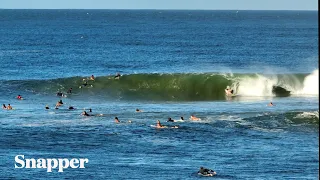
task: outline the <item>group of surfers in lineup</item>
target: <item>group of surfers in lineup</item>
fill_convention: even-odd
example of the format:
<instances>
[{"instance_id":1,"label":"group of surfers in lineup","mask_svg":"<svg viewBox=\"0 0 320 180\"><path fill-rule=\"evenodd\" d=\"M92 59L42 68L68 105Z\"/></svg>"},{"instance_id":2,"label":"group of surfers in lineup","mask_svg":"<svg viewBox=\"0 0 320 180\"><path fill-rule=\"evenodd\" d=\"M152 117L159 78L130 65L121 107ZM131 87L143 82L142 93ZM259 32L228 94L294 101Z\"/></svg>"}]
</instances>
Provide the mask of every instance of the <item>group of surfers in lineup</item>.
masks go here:
<instances>
[{"instance_id":1,"label":"group of surfers in lineup","mask_svg":"<svg viewBox=\"0 0 320 180\"><path fill-rule=\"evenodd\" d=\"M198 172L199 175L207 176L211 176L216 175L216 172L210 169L205 168L200 166L200 170ZM180 128L177 126L166 126L161 124L160 120L156 120L156 128ZM89 85L87 80L89 80L94 81L95 79L94 75L91 75L88 79L83 79L83 83L79 88L85 87ZM88 112L84 110L81 114L83 116L103 116L103 114L91 114L92 113L92 109L91 108L89 109L90 115ZM228 86L225 90L226 97L227 96L234 96L234 90ZM184 118L182 117L181 116L179 120L173 120L173 119L169 117L167 121L168 122L183 122ZM63 103L61 99L55 104L55 109L58 109L61 105L62 107ZM11 110L13 109L11 105L9 104L6 106L4 103L2 106L3 109ZM191 115L189 119L193 121L197 121L201 120L201 119L193 115ZM66 95L59 91L56 95L60 97L66 97ZM118 79L122 76L118 72L114 78L114 79ZM119 117L115 117L114 119L115 123L120 123ZM19 100L23 100L22 96L19 94L16 98ZM77 109L70 105L67 109L72 110ZM70 89L67 92L67 94L72 94L72 88L68 88ZM273 106L275 105L271 102L266 106ZM136 108L136 112L144 112L141 110ZM47 106L46 104L45 109L50 109L48 105ZM128 123L129 123L133 122L129 120Z\"/></svg>"}]
</instances>

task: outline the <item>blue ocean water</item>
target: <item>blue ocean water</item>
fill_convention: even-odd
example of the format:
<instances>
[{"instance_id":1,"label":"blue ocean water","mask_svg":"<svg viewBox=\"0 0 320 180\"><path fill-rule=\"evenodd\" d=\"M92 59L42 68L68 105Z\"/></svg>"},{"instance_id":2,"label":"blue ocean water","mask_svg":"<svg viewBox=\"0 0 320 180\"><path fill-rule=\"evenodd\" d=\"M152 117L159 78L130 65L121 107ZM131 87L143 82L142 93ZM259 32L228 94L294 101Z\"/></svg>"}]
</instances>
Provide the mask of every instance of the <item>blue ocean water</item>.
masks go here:
<instances>
[{"instance_id":1,"label":"blue ocean water","mask_svg":"<svg viewBox=\"0 0 320 180\"><path fill-rule=\"evenodd\" d=\"M197 171L201 165L217 171L216 179L318 179L319 163L319 104L318 63L319 59L318 44L318 11L190 11L148 10L2 10L0 12L0 74L0 103L13 105L14 110L0 110L1 129L0 134L0 179L192 179L198 179ZM62 173L57 172L47 173L45 169L14 169L14 156L22 154L29 158L88 158L89 162L85 169L67 169ZM101 116L80 117L80 112L92 108L92 114L104 114ZM180 128L155 129L156 120L167 126L176 125ZM226 98L224 90L229 85L237 96ZM73 88L72 93L63 98L55 96L58 91L66 93L69 88ZM167 118L179 119L182 115L184 122L166 122ZM65 103L61 108L54 109L55 104L60 99ZM191 114L200 117L200 121L189 121ZM95 81L86 80L90 75L95 75ZM23 95L24 101L14 98L19 94ZM121 73L120 79L113 79L116 73ZM271 101L275 103L273 107L265 106ZM121 123L114 123L114 117L118 117ZM74 106L76 110L68 110L68 106ZM134 112L137 108L142 109L141 113ZM86 81L89 85L81 86ZM47 104L51 109L45 110Z\"/></svg>"}]
</instances>

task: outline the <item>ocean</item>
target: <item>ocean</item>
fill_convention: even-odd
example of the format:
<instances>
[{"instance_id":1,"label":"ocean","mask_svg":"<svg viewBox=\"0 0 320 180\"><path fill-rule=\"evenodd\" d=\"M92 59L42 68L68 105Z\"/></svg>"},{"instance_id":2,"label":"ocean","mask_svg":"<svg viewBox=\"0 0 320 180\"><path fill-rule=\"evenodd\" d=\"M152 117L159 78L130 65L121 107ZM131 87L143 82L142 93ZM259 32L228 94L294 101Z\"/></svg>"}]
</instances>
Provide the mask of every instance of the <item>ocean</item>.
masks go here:
<instances>
[{"instance_id":1,"label":"ocean","mask_svg":"<svg viewBox=\"0 0 320 180\"><path fill-rule=\"evenodd\" d=\"M250 11L142 10L18 10L0 9L0 103L6 105L11 104L13 110L1 109L0 114L0 179L198 179L204 177L196 174L201 166L212 169L217 173L213 179L319 179L319 77L318 68L319 56L318 11ZM90 160L82 170L69 168L60 173L56 168L52 172L39 168L15 168L15 158L18 154L29 158L86 158ZM225 90L227 86L234 90L235 97L225 96ZM157 119L168 128L155 129ZM58 109L54 108L59 99L65 103ZM200 117L199 121L189 120L191 114ZM169 117L177 121L182 116L185 121L167 122ZM81 116L83 110L94 116ZM118 80L113 77L118 73L122 74ZM57 92L64 93L64 97L56 96ZM120 123L115 123L114 117L119 117ZM20 94L24 100L15 99ZM96 80L88 79L93 74ZM71 87L73 93L66 93ZM271 101L275 106L267 106ZM76 109L69 110L70 105Z\"/></svg>"}]
</instances>

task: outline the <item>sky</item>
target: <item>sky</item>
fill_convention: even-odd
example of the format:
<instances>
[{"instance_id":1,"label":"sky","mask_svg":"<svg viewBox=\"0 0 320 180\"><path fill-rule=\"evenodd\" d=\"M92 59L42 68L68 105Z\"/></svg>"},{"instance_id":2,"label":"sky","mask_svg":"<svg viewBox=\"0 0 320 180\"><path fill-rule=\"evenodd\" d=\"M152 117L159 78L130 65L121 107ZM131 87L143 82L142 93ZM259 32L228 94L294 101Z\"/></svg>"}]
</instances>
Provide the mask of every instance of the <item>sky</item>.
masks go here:
<instances>
[{"instance_id":1,"label":"sky","mask_svg":"<svg viewBox=\"0 0 320 180\"><path fill-rule=\"evenodd\" d=\"M0 0L0 9L186 9L190 10L194 9L199 10L318 10L318 0Z\"/></svg>"}]
</instances>

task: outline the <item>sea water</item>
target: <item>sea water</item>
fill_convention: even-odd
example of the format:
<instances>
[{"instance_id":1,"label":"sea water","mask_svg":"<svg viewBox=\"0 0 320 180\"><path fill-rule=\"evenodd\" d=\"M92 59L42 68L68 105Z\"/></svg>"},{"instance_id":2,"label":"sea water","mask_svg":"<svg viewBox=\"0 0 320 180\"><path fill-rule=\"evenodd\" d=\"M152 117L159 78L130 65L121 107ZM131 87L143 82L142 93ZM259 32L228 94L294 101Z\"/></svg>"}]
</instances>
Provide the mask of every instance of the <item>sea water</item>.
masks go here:
<instances>
[{"instance_id":1,"label":"sea water","mask_svg":"<svg viewBox=\"0 0 320 180\"><path fill-rule=\"evenodd\" d=\"M200 165L217 171L216 179L319 179L319 130L318 17L316 11L180 11L158 10L0 10L0 86L0 104L11 104L15 110L0 110L0 179L197 179ZM29 158L89 158L85 169L65 169L63 173L55 171L49 173L44 169L15 169L15 156L22 154ZM178 126L179 128L156 129L150 125L156 125L156 120L167 126ZM226 98L224 90L229 85L237 96ZM184 116L185 122L165 122L170 117L176 120ZM53 109L60 98L65 103L58 109ZM189 121L191 114L200 117L200 121ZM84 110L96 116L85 117L80 115ZM63 98L55 96L58 91L68 96ZM94 82L86 79L92 75L96 76ZM121 73L120 79L113 79L116 73ZM18 100L14 97L20 94L25 100ZM65 94L69 88L73 88L72 94ZM113 122L115 117L119 117L120 123ZM82 86L84 78L89 86ZM271 101L275 106L266 106ZM67 110L72 105L76 110ZM144 112L136 112L137 107ZM47 104L51 109L45 110Z\"/></svg>"}]
</instances>

